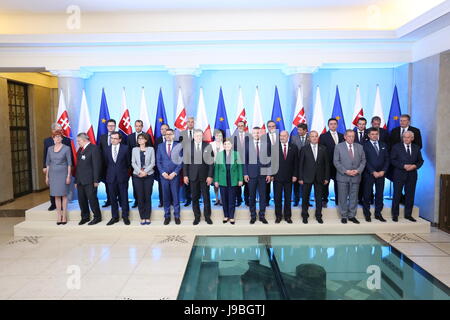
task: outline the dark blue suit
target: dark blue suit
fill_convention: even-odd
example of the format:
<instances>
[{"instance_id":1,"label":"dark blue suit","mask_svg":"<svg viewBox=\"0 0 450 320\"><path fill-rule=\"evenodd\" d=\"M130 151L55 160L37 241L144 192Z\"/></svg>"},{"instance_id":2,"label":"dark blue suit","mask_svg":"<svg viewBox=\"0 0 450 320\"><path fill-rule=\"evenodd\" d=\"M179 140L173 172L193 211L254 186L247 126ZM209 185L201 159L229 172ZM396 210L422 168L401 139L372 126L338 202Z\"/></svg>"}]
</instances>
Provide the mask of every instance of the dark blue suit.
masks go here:
<instances>
[{"instance_id":1,"label":"dark blue suit","mask_svg":"<svg viewBox=\"0 0 450 320\"><path fill-rule=\"evenodd\" d=\"M363 206L364 215L370 218L370 202L372 197L373 187L375 183L375 216L380 216L383 209L383 197L385 182L385 176L378 178L373 177L373 172L377 172L384 171L386 175L390 163L389 159L388 146L383 142L377 142L378 148L378 154L373 143L373 142L369 140L363 146L366 157L366 167L363 174L364 187Z\"/></svg>"},{"instance_id":2,"label":"dark blue suit","mask_svg":"<svg viewBox=\"0 0 450 320\"><path fill-rule=\"evenodd\" d=\"M172 204L174 208L174 216L178 219L180 216L179 192L180 186L180 177L179 179L180 172L183 166L183 158L182 145L176 142L172 142L171 152L171 156L168 155L167 150L167 142L159 144L157 149L156 160L158 170L160 174L160 182L162 186L165 218L170 218L170 205ZM170 181L161 175L164 173L170 174L174 172L178 175Z\"/></svg>"},{"instance_id":3,"label":"dark blue suit","mask_svg":"<svg viewBox=\"0 0 450 320\"><path fill-rule=\"evenodd\" d=\"M127 145L123 144L120 144L120 148L118 153L116 162L114 163L112 149L113 145L110 146L105 150L104 159L106 166L106 175L105 180L108 187L109 196L111 203L112 218L119 218L118 211L118 196L122 210L122 217L129 217L128 190L129 173L130 163L130 154Z\"/></svg>"},{"instance_id":4,"label":"dark blue suit","mask_svg":"<svg viewBox=\"0 0 450 320\"><path fill-rule=\"evenodd\" d=\"M402 189L405 188L405 217L411 217L414 204L415 191L418 175L417 170L423 165L424 161L421 154L420 147L413 143L410 145L411 155L408 154L403 143L398 143L392 147L390 160L393 167L394 196L392 208L392 217L398 217L399 213L399 206L401 197ZM417 166L417 169L412 171L406 171L403 166L407 164L413 164Z\"/></svg>"},{"instance_id":5,"label":"dark blue suit","mask_svg":"<svg viewBox=\"0 0 450 320\"><path fill-rule=\"evenodd\" d=\"M365 142L369 140L368 139L367 130L364 130L364 132L362 136L362 139L360 139L359 129L358 128L354 128L353 130L355 133L355 143L360 143L358 144L364 145Z\"/></svg>"}]
</instances>

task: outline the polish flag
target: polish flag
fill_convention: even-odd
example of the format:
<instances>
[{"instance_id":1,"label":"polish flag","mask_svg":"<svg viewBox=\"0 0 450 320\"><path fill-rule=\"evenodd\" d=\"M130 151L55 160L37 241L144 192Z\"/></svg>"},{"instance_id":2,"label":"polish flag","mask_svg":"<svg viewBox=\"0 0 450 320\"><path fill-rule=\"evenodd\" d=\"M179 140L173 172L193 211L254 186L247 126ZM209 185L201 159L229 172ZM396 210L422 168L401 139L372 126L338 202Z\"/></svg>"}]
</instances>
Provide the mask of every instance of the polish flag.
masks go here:
<instances>
[{"instance_id":1,"label":"polish flag","mask_svg":"<svg viewBox=\"0 0 450 320\"><path fill-rule=\"evenodd\" d=\"M203 141L208 142L208 143L212 141L212 136L210 126L207 118L205 105L203 92L203 88L200 88L200 91L199 100L196 120L197 124L197 128L201 129L203 132Z\"/></svg>"},{"instance_id":2,"label":"polish flag","mask_svg":"<svg viewBox=\"0 0 450 320\"><path fill-rule=\"evenodd\" d=\"M253 127L260 127L261 129L261 135L266 133L266 129L264 121L262 115L260 102L259 93L258 87L256 87L255 99L254 106L253 123Z\"/></svg>"},{"instance_id":3,"label":"polish flag","mask_svg":"<svg viewBox=\"0 0 450 320\"><path fill-rule=\"evenodd\" d=\"M352 124L356 127L357 127L359 119L363 117L364 117L363 107L362 105L360 93L360 88L358 85L356 91L356 96L354 110L353 119Z\"/></svg>"},{"instance_id":4,"label":"polish flag","mask_svg":"<svg viewBox=\"0 0 450 320\"><path fill-rule=\"evenodd\" d=\"M303 94L302 89L303 88L299 87L297 93L296 107L295 110L294 117L293 121L294 129L300 124L303 123L307 123L305 112L303 104Z\"/></svg>"},{"instance_id":5,"label":"polish flag","mask_svg":"<svg viewBox=\"0 0 450 320\"><path fill-rule=\"evenodd\" d=\"M317 86L316 93L316 102L314 107L313 120L311 128L311 130L317 131L319 135L324 133L326 132L326 128L323 113L322 105L319 86Z\"/></svg>"},{"instance_id":6,"label":"polish flag","mask_svg":"<svg viewBox=\"0 0 450 320\"><path fill-rule=\"evenodd\" d=\"M240 121L243 121L245 125L245 131L248 131L248 128L246 114L245 108L243 100L242 88L240 87L239 86L238 102L237 109L237 113L235 122L234 123L236 127Z\"/></svg>"},{"instance_id":7,"label":"polish flag","mask_svg":"<svg viewBox=\"0 0 450 320\"><path fill-rule=\"evenodd\" d=\"M70 123L68 112L66 107L64 95L62 90L61 90L59 99L59 103L57 117L57 121L56 121L62 128L63 135L71 140L71 147L73 156L74 166L75 168L76 164L76 156L77 152L76 151L74 142L72 139Z\"/></svg>"},{"instance_id":8,"label":"polish flag","mask_svg":"<svg viewBox=\"0 0 450 320\"><path fill-rule=\"evenodd\" d=\"M82 92L81 109L80 111L79 122L78 132L81 133L83 132L87 134L89 138L90 143L94 144L95 146L96 142L93 127L90 120L89 110L86 97L85 91L83 88Z\"/></svg>"},{"instance_id":9,"label":"polish flag","mask_svg":"<svg viewBox=\"0 0 450 320\"><path fill-rule=\"evenodd\" d=\"M182 94L181 88L179 88L178 95L177 105L176 118L174 125L177 129L182 131L187 129L187 123L186 108L185 110Z\"/></svg>"},{"instance_id":10,"label":"polish flag","mask_svg":"<svg viewBox=\"0 0 450 320\"><path fill-rule=\"evenodd\" d=\"M125 90L125 88L123 88L122 93L122 113L121 118L119 122L119 128L124 134L128 136L132 133L132 129L130 116L126 101Z\"/></svg>"},{"instance_id":11,"label":"polish flag","mask_svg":"<svg viewBox=\"0 0 450 320\"><path fill-rule=\"evenodd\" d=\"M383 110L381 102L380 90L378 85L377 85L375 101L374 108L373 116L377 116L381 118L381 120L380 127L386 129L387 129L387 125L384 118L383 114Z\"/></svg>"},{"instance_id":12,"label":"polish flag","mask_svg":"<svg viewBox=\"0 0 450 320\"><path fill-rule=\"evenodd\" d=\"M140 108L140 118L143 122L143 131L147 133L149 135L153 145L154 145L155 141L154 140L154 136L152 127L150 123L148 114L146 101L145 96L144 87L142 87L141 95Z\"/></svg>"}]
</instances>

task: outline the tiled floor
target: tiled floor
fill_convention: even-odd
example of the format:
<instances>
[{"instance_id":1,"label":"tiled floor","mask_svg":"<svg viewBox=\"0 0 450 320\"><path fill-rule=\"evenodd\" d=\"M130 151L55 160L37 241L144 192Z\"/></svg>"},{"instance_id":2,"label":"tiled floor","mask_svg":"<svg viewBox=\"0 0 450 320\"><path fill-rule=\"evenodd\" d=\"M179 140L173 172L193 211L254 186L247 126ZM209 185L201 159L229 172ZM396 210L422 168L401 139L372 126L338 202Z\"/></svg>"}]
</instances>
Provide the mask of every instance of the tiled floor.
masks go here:
<instances>
[{"instance_id":1,"label":"tiled floor","mask_svg":"<svg viewBox=\"0 0 450 320\"><path fill-rule=\"evenodd\" d=\"M0 211L5 210L19 210L17 209L25 210L29 209L49 200L49 189L39 192L30 193L30 194L20 197L14 200L13 202L5 204L1 206L0 207Z\"/></svg>"}]
</instances>

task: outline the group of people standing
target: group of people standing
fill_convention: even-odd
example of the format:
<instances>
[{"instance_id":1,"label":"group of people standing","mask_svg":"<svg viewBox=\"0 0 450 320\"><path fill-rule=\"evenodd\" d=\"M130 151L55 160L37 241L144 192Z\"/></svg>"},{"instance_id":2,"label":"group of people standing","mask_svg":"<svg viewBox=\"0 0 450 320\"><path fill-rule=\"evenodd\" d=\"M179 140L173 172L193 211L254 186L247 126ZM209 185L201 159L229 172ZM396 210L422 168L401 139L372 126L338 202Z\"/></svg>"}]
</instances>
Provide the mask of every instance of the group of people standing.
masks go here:
<instances>
[{"instance_id":1,"label":"group of people standing","mask_svg":"<svg viewBox=\"0 0 450 320\"><path fill-rule=\"evenodd\" d=\"M223 207L223 223L235 224L235 210L244 200L250 211L250 223L254 224L257 219L264 224L268 223L265 215L272 187L274 196L276 224L284 220L292 224L291 201L294 192L294 206L298 206L302 198L302 222L308 224L311 191L314 186L315 218L322 225L322 208L327 207L329 195L329 181L334 180L336 203L343 224L349 221L358 224L356 217L358 203L362 205L366 222L371 222L370 204L375 203L375 218L386 223L382 215L385 178L392 179L394 186L394 197L392 207L392 221L398 222L400 201L405 204L405 219L415 222L412 213L417 176L417 171L423 164L420 130L410 126L410 115L401 115L400 126L389 133L380 127L381 119L377 117L372 118L372 128L366 129L367 119L359 118L358 127L343 134L336 132L338 121L333 118L328 121L329 130L325 133L309 132L306 124L298 124L298 135L292 136L286 131L277 132L275 121L268 121L266 134L259 126L248 131L244 122L238 123L236 133L225 139L226 133L219 130L214 131L214 140L210 143L203 141L203 131L195 128L195 120L192 116L187 119L187 130L175 131L165 124L161 126L161 135L153 144L149 135L142 131L143 123L139 119L135 123L135 132L127 137L116 131L116 121L112 119L107 121L108 132L100 137L97 145L90 143L87 133L78 133L77 138L78 147L75 180L81 212L81 224L95 225L102 220L97 194L97 188L100 182L105 183L108 198L103 207L111 206L112 218L106 225L113 225L119 221L119 206L124 224L129 225L128 183L131 175L135 204L138 208L142 225L151 224L152 203L151 199L154 181L158 181L159 197L159 207L164 207L164 225L170 224L173 215L176 224L180 224L180 187L185 188L186 207L192 202L195 226L201 221L200 198L203 202L203 215L207 224L212 224L211 211L210 186L213 185L216 198L215 204ZM52 200L51 210L56 208L58 213L58 224L65 224L67 220L67 195L69 191L73 159L71 155L70 140L64 137L60 127L56 123L52 128L52 136L44 142L44 171ZM90 210L94 211L94 219L90 219Z\"/></svg>"}]
</instances>

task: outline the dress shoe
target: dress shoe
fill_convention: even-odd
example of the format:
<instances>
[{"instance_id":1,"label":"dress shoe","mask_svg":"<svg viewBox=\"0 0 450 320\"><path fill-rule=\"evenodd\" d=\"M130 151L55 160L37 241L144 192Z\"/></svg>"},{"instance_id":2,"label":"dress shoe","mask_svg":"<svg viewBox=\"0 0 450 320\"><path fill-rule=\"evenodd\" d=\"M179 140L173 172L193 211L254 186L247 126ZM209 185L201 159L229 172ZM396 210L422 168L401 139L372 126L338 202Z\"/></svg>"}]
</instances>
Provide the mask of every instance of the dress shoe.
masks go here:
<instances>
[{"instance_id":1,"label":"dress shoe","mask_svg":"<svg viewBox=\"0 0 450 320\"><path fill-rule=\"evenodd\" d=\"M57 207L53 205L49 205L51 206L48 208L48 211L54 211L56 208Z\"/></svg>"},{"instance_id":2,"label":"dress shoe","mask_svg":"<svg viewBox=\"0 0 450 320\"><path fill-rule=\"evenodd\" d=\"M138 205L136 201L135 201L133 205L132 204L132 208L137 208Z\"/></svg>"},{"instance_id":3,"label":"dress shoe","mask_svg":"<svg viewBox=\"0 0 450 320\"><path fill-rule=\"evenodd\" d=\"M104 204L104 205L101 206L104 208L105 208L110 206L110 202L108 201L107 200Z\"/></svg>"},{"instance_id":4,"label":"dress shoe","mask_svg":"<svg viewBox=\"0 0 450 320\"><path fill-rule=\"evenodd\" d=\"M376 219L382 222L386 222L386 220L380 215L375 215L375 219Z\"/></svg>"},{"instance_id":5,"label":"dress shoe","mask_svg":"<svg viewBox=\"0 0 450 320\"><path fill-rule=\"evenodd\" d=\"M79 223L79 225L83 225L88 222L89 222L89 219L82 219Z\"/></svg>"},{"instance_id":6,"label":"dress shoe","mask_svg":"<svg viewBox=\"0 0 450 320\"><path fill-rule=\"evenodd\" d=\"M360 223L355 217L353 218L352 218L347 219L355 224L360 224Z\"/></svg>"},{"instance_id":7,"label":"dress shoe","mask_svg":"<svg viewBox=\"0 0 450 320\"><path fill-rule=\"evenodd\" d=\"M235 220L231 219L230 220L230 224L234 225L235 224Z\"/></svg>"},{"instance_id":8,"label":"dress shoe","mask_svg":"<svg viewBox=\"0 0 450 320\"><path fill-rule=\"evenodd\" d=\"M275 223L278 224L281 222L281 217L276 217Z\"/></svg>"},{"instance_id":9,"label":"dress shoe","mask_svg":"<svg viewBox=\"0 0 450 320\"><path fill-rule=\"evenodd\" d=\"M187 206L191 205L191 201L186 201L184 205L184 207L189 207Z\"/></svg>"},{"instance_id":10,"label":"dress shoe","mask_svg":"<svg viewBox=\"0 0 450 320\"><path fill-rule=\"evenodd\" d=\"M108 226L111 225L115 224L115 223L119 222L119 218L112 218L107 224Z\"/></svg>"},{"instance_id":11,"label":"dress shoe","mask_svg":"<svg viewBox=\"0 0 450 320\"><path fill-rule=\"evenodd\" d=\"M206 217L205 218L206 223L210 225L214 223L213 222L211 219L212 218Z\"/></svg>"},{"instance_id":12,"label":"dress shoe","mask_svg":"<svg viewBox=\"0 0 450 320\"><path fill-rule=\"evenodd\" d=\"M199 218L195 218L193 222L193 225L198 225L200 221L200 219Z\"/></svg>"},{"instance_id":13,"label":"dress shoe","mask_svg":"<svg viewBox=\"0 0 450 320\"><path fill-rule=\"evenodd\" d=\"M323 221L321 217L316 217L316 219L319 224L323 224Z\"/></svg>"},{"instance_id":14,"label":"dress shoe","mask_svg":"<svg viewBox=\"0 0 450 320\"><path fill-rule=\"evenodd\" d=\"M181 221L179 217L175 217L175 222L178 226L181 222Z\"/></svg>"},{"instance_id":15,"label":"dress shoe","mask_svg":"<svg viewBox=\"0 0 450 320\"><path fill-rule=\"evenodd\" d=\"M264 224L268 224L268 222L265 218L264 216L262 217L260 217L259 220L261 222Z\"/></svg>"},{"instance_id":16,"label":"dress shoe","mask_svg":"<svg viewBox=\"0 0 450 320\"><path fill-rule=\"evenodd\" d=\"M169 224L171 219L169 218L165 218L164 223L164 225L168 225Z\"/></svg>"},{"instance_id":17,"label":"dress shoe","mask_svg":"<svg viewBox=\"0 0 450 320\"><path fill-rule=\"evenodd\" d=\"M158 205L159 208L163 207L163 204L160 202Z\"/></svg>"},{"instance_id":18,"label":"dress shoe","mask_svg":"<svg viewBox=\"0 0 450 320\"><path fill-rule=\"evenodd\" d=\"M303 224L308 224L308 218L307 217L303 217L302 220Z\"/></svg>"},{"instance_id":19,"label":"dress shoe","mask_svg":"<svg viewBox=\"0 0 450 320\"><path fill-rule=\"evenodd\" d=\"M292 224L293 223L291 219L292 218L286 218L285 220L288 224Z\"/></svg>"},{"instance_id":20,"label":"dress shoe","mask_svg":"<svg viewBox=\"0 0 450 320\"><path fill-rule=\"evenodd\" d=\"M369 216L365 216L366 223L367 222L371 222L371 217Z\"/></svg>"},{"instance_id":21,"label":"dress shoe","mask_svg":"<svg viewBox=\"0 0 450 320\"><path fill-rule=\"evenodd\" d=\"M128 217L123 217L123 221L125 225L130 225L130 221Z\"/></svg>"},{"instance_id":22,"label":"dress shoe","mask_svg":"<svg viewBox=\"0 0 450 320\"><path fill-rule=\"evenodd\" d=\"M227 218L222 220L224 221L223 222L224 224L228 222L230 220Z\"/></svg>"},{"instance_id":23,"label":"dress shoe","mask_svg":"<svg viewBox=\"0 0 450 320\"><path fill-rule=\"evenodd\" d=\"M89 221L88 225L93 225L97 224L103 220L99 219L95 219L95 217L90 223Z\"/></svg>"},{"instance_id":24,"label":"dress shoe","mask_svg":"<svg viewBox=\"0 0 450 320\"><path fill-rule=\"evenodd\" d=\"M145 221L141 221L140 224L142 225L146 225L146 222Z\"/></svg>"},{"instance_id":25,"label":"dress shoe","mask_svg":"<svg viewBox=\"0 0 450 320\"><path fill-rule=\"evenodd\" d=\"M392 217L392 221L394 222L398 222L398 217Z\"/></svg>"},{"instance_id":26,"label":"dress shoe","mask_svg":"<svg viewBox=\"0 0 450 320\"><path fill-rule=\"evenodd\" d=\"M250 221L250 224L254 224L256 221L256 217L252 217Z\"/></svg>"},{"instance_id":27,"label":"dress shoe","mask_svg":"<svg viewBox=\"0 0 450 320\"><path fill-rule=\"evenodd\" d=\"M57 225L61 225L63 223L61 222L56 222Z\"/></svg>"},{"instance_id":28,"label":"dress shoe","mask_svg":"<svg viewBox=\"0 0 450 320\"><path fill-rule=\"evenodd\" d=\"M67 221L59 223L62 225L66 225L67 223Z\"/></svg>"},{"instance_id":29,"label":"dress shoe","mask_svg":"<svg viewBox=\"0 0 450 320\"><path fill-rule=\"evenodd\" d=\"M149 220L145 222L146 225L150 225L151 223L151 221Z\"/></svg>"},{"instance_id":30,"label":"dress shoe","mask_svg":"<svg viewBox=\"0 0 450 320\"><path fill-rule=\"evenodd\" d=\"M327 202L322 202L322 206L323 208L327 208Z\"/></svg>"},{"instance_id":31,"label":"dress shoe","mask_svg":"<svg viewBox=\"0 0 450 320\"><path fill-rule=\"evenodd\" d=\"M416 218L415 220L411 215L410 217L406 217L404 218L412 222L417 222Z\"/></svg>"},{"instance_id":32,"label":"dress shoe","mask_svg":"<svg viewBox=\"0 0 450 320\"><path fill-rule=\"evenodd\" d=\"M347 224L347 219L346 218L342 218L341 221L342 222L340 223Z\"/></svg>"}]
</instances>

